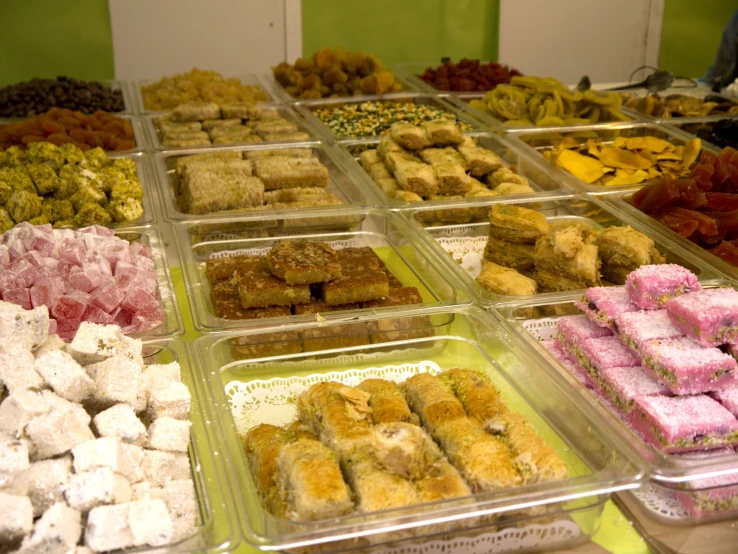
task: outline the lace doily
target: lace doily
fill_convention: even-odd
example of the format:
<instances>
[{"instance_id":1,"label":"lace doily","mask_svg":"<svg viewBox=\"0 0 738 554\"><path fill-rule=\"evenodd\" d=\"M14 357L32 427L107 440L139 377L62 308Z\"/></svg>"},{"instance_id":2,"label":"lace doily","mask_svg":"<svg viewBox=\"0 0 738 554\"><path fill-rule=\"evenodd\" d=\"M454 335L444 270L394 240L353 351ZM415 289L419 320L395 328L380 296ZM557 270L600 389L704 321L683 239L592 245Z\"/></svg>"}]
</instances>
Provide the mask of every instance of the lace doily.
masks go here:
<instances>
[{"instance_id":1,"label":"lace doily","mask_svg":"<svg viewBox=\"0 0 738 554\"><path fill-rule=\"evenodd\" d=\"M556 317L557 318L543 318L521 322L522 326L529 332L534 339L540 342L554 339L557 331L557 325L560 318Z\"/></svg>"},{"instance_id":2,"label":"lace doily","mask_svg":"<svg viewBox=\"0 0 738 554\"><path fill-rule=\"evenodd\" d=\"M247 382L231 381L226 385L225 390L238 431L242 434L255 425L266 423L281 426L290 423L296 416L295 400L303 392L315 383L332 380L340 382L348 386L355 386L365 379L379 378L399 383L416 374L427 372L435 374L440 373L441 369L434 361L423 361L415 364L391 365L375 368L353 369L301 376L263 380L252 380ZM311 368L316 364L310 359ZM336 363L335 357L330 363Z\"/></svg>"},{"instance_id":3,"label":"lace doily","mask_svg":"<svg viewBox=\"0 0 738 554\"><path fill-rule=\"evenodd\" d=\"M438 236L434 238L444 250L474 279L479 275L483 266L483 255L487 240L486 236Z\"/></svg>"},{"instance_id":4,"label":"lace doily","mask_svg":"<svg viewBox=\"0 0 738 554\"><path fill-rule=\"evenodd\" d=\"M678 499L675 493L663 488L658 488L648 483L642 487L631 491L632 495L639 500L646 509L652 512L659 517L677 522L692 519L690 514L684 507Z\"/></svg>"},{"instance_id":5,"label":"lace doily","mask_svg":"<svg viewBox=\"0 0 738 554\"><path fill-rule=\"evenodd\" d=\"M255 247L215 252L210 255L210 259L236 256L241 255L264 256L271 250L272 246L268 246L264 247ZM336 250L339 250L345 248L367 246L361 239L354 237L356 238L330 241L324 241Z\"/></svg>"}]
</instances>

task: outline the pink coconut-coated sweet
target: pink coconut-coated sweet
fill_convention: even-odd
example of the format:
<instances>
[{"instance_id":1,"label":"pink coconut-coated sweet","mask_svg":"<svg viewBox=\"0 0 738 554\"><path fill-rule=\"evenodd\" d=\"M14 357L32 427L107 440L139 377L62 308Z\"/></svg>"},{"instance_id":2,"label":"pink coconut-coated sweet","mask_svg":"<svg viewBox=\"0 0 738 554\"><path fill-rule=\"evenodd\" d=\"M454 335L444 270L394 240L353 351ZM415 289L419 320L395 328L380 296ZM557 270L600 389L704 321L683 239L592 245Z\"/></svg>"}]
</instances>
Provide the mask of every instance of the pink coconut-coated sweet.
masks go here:
<instances>
[{"instance_id":1,"label":"pink coconut-coated sweet","mask_svg":"<svg viewBox=\"0 0 738 554\"><path fill-rule=\"evenodd\" d=\"M618 408L625 413L632 411L635 399L640 396L661 395L670 395L668 387L652 378L649 374L640 367L609 367L601 370L601 380L604 389Z\"/></svg>"},{"instance_id":2,"label":"pink coconut-coated sweet","mask_svg":"<svg viewBox=\"0 0 738 554\"><path fill-rule=\"evenodd\" d=\"M738 338L738 292L730 288L705 289L669 300L666 304L667 313L673 324L689 336L704 346L716 346L734 341Z\"/></svg>"},{"instance_id":3,"label":"pink coconut-coated sweet","mask_svg":"<svg viewBox=\"0 0 738 554\"><path fill-rule=\"evenodd\" d=\"M625 288L631 301L641 308L646 309L660 309L670 299L691 292L701 290L701 285L695 275L684 267L675 264L643 265L627 276Z\"/></svg>"},{"instance_id":4,"label":"pink coconut-coated sweet","mask_svg":"<svg viewBox=\"0 0 738 554\"><path fill-rule=\"evenodd\" d=\"M619 317L623 314L639 310L638 306L634 305L629 299L623 287L593 287L587 289L583 297L575 301L575 305L579 308L595 323L600 326L609 328L616 332L618 331Z\"/></svg>"},{"instance_id":5,"label":"pink coconut-coated sweet","mask_svg":"<svg viewBox=\"0 0 738 554\"><path fill-rule=\"evenodd\" d=\"M625 343L635 351L638 352L642 344L650 340L680 337L685 335L673 325L665 310L650 310L648 311L640 311L623 314L619 320L619 329L621 337Z\"/></svg>"},{"instance_id":6,"label":"pink coconut-coated sweet","mask_svg":"<svg viewBox=\"0 0 738 554\"><path fill-rule=\"evenodd\" d=\"M635 399L635 405L629 417L631 425L649 444L666 453L673 453L738 444L738 420L726 409L707 395L690 396L642 396Z\"/></svg>"},{"instance_id":7,"label":"pink coconut-coated sweet","mask_svg":"<svg viewBox=\"0 0 738 554\"><path fill-rule=\"evenodd\" d=\"M579 344L588 339L609 336L613 335L610 330L599 326L592 322L586 315L565 316L558 320L558 337L562 344L565 350L569 349L570 345Z\"/></svg>"},{"instance_id":8,"label":"pink coconut-coated sweet","mask_svg":"<svg viewBox=\"0 0 738 554\"><path fill-rule=\"evenodd\" d=\"M709 348L700 345L686 336L673 338L647 341L642 344L639 350L642 356L644 367L658 380L666 384L673 393L678 395L695 394L722 389L736 383L738 378L738 365L735 359L716 348Z\"/></svg>"},{"instance_id":9,"label":"pink coconut-coated sweet","mask_svg":"<svg viewBox=\"0 0 738 554\"><path fill-rule=\"evenodd\" d=\"M593 383L586 370L577 362L570 357L558 340L549 340L541 343L562 365L565 369L587 388L593 388Z\"/></svg>"},{"instance_id":10,"label":"pink coconut-coated sweet","mask_svg":"<svg viewBox=\"0 0 738 554\"><path fill-rule=\"evenodd\" d=\"M712 392L711 396L727 409L735 416L738 417L738 384L733 386L724 388L720 390Z\"/></svg>"},{"instance_id":11,"label":"pink coconut-coated sweet","mask_svg":"<svg viewBox=\"0 0 738 554\"><path fill-rule=\"evenodd\" d=\"M597 338L586 340L581 347L582 353L586 358L599 375L604 369L614 367L635 367L640 366L641 360L615 336Z\"/></svg>"}]
</instances>

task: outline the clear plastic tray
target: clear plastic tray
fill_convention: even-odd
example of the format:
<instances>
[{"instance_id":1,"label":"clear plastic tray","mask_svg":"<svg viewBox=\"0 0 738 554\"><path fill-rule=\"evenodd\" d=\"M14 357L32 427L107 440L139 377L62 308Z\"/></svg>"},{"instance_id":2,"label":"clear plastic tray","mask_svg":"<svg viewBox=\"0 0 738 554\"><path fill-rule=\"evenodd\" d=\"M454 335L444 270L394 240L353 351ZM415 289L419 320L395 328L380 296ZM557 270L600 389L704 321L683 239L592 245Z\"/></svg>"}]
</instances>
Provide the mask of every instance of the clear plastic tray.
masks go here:
<instances>
[{"instance_id":1,"label":"clear plastic tray","mask_svg":"<svg viewBox=\"0 0 738 554\"><path fill-rule=\"evenodd\" d=\"M147 138L140 121L136 116L122 113L115 113L116 117L128 120L132 127L136 144L134 148L123 150L105 151L109 156L114 157L124 156L134 154L140 154L149 150L149 144ZM21 122L29 118L22 118L18 119L12 118L0 118L0 124Z\"/></svg>"},{"instance_id":2,"label":"clear plastic tray","mask_svg":"<svg viewBox=\"0 0 738 554\"><path fill-rule=\"evenodd\" d=\"M559 127L531 130L520 130L513 132L506 137L518 147L524 148L528 151L534 150L544 159L540 151L556 146L560 140L566 136L574 138L582 144L591 138L595 138L604 143L611 141L618 137L629 138L633 137L652 136L666 140L677 146L683 145L693 137L679 130L654 123L635 122L629 123L598 124L598 125L574 127ZM551 165L554 171L572 184L576 189L592 194L609 194L625 190L636 190L653 181L646 181L637 185L608 186L594 185L583 182L566 170ZM710 145L702 143L702 150L716 152Z\"/></svg>"},{"instance_id":3,"label":"clear plastic tray","mask_svg":"<svg viewBox=\"0 0 738 554\"><path fill-rule=\"evenodd\" d=\"M449 102L434 94L405 92L383 95L348 97L344 98L331 98L319 100L301 101L296 103L298 112L315 126L328 141L351 140L373 135L345 136L338 136L324 123L311 112L317 109L338 107L349 104L360 104L364 102L375 101L410 103L431 106L454 114L458 120L470 125L469 131L483 131L484 129L477 121L467 115L460 109Z\"/></svg>"},{"instance_id":4,"label":"clear plastic tray","mask_svg":"<svg viewBox=\"0 0 738 554\"><path fill-rule=\"evenodd\" d=\"M224 456L219 456L218 444L219 438L211 423L213 419L213 407L199 381L188 345L181 340L144 341L143 354L145 364L164 364L176 361L180 364L182 380L191 392L190 420L192 424L189 454L199 511L200 522L196 533L178 543L157 548L150 548L135 550L146 554L163 553L193 554L198 553L219 554L231 551L237 546L239 539L233 515L234 511L233 502L227 483Z\"/></svg>"},{"instance_id":5,"label":"clear plastic tray","mask_svg":"<svg viewBox=\"0 0 738 554\"><path fill-rule=\"evenodd\" d=\"M336 210L351 207L364 207L372 205L368 195L342 167L338 155L324 144L316 142L303 143L257 144L218 148L211 148L207 152L224 151L239 151L268 150L284 148L308 148L313 150L322 163L329 169L331 184L325 189L330 193L335 194L345 202L345 206L337 206ZM203 149L191 149L187 150L167 151L154 154L153 159L165 219L171 222L229 218L234 214L206 214L192 215L180 211L174 191L173 184L174 169L172 163L177 157L203 153ZM242 219L256 222L261 221L266 224L297 210L274 210L276 211L250 213L246 211L239 215ZM299 210L309 216L327 208L304 208Z\"/></svg>"},{"instance_id":6,"label":"clear plastic tray","mask_svg":"<svg viewBox=\"0 0 738 554\"><path fill-rule=\"evenodd\" d=\"M277 95L272 87L274 82L270 80L262 78L259 74L248 73L247 74L229 75L223 75L224 78L236 78L240 80L242 84L249 85L260 85L265 91L267 95L267 103L272 102L281 102L282 98L281 95ZM147 79L129 83L132 93L136 100L136 110L139 115L160 114L165 113L169 110L149 110L145 108L141 91L141 87L153 84L161 79Z\"/></svg>"},{"instance_id":7,"label":"clear plastic tray","mask_svg":"<svg viewBox=\"0 0 738 554\"><path fill-rule=\"evenodd\" d=\"M436 217L428 217L429 209L421 208L402 212L410 228L406 233L414 233L428 244L429 250L439 264L443 264L464 286L476 304L486 307L492 307L534 301L545 302L545 299L556 298L558 293L543 293L525 296L506 296L493 293L485 289L475 281L483 266L483 255L489 232L489 222L487 218L467 223L447 222L439 225ZM546 216L549 223L564 221L583 224L599 231L611 226L629 225L653 239L658 250L667 257L668 263L676 263L689 269L698 275L700 279L712 279L722 276L707 264L700 263L684 249L678 247L660 235L652 232L650 226L639 224L636 219L593 197L581 196L554 196L532 199L489 202L483 206L486 211L494 204L510 204L539 211Z\"/></svg>"},{"instance_id":8,"label":"clear plastic tray","mask_svg":"<svg viewBox=\"0 0 738 554\"><path fill-rule=\"evenodd\" d=\"M418 247L414 237L405 234L397 224L397 215L377 210L355 212L355 226L351 229L315 230L308 221L307 227L289 225L270 229L267 236L247 237L222 231L214 224L204 231L199 223L177 225L177 238L186 286L195 328L203 332L250 326L275 326L285 322L285 317L250 320L226 320L216 316L210 294L210 285L204 273L204 262L211 258L247 254L263 256L273 246L287 240L305 240L330 243L336 249L348 247L371 247L386 264L388 269L406 286L416 287L425 301L421 306L432 306L464 303L470 301L463 291L459 291L456 282L450 279L425 257L423 249ZM336 320L359 321L365 313L387 312L389 308L381 308L322 313L319 318L329 323ZM289 316L289 321L297 323L315 322L316 314ZM300 219L292 223L303 226L304 220ZM350 324L346 330L353 330ZM228 229L226 224L220 229Z\"/></svg>"},{"instance_id":9,"label":"clear plastic tray","mask_svg":"<svg viewBox=\"0 0 738 554\"><path fill-rule=\"evenodd\" d=\"M661 487L668 487L674 490L699 490L715 478L719 478L738 481L738 454L708 458L687 458L681 455L666 454L648 445L614 414L614 409L608 406L574 377L540 345L540 341L551 339L555 335L557 322L561 316L582 313L573 303L582 293L567 293L550 294L546 299L533 299L498 308L499 312L511 326L511 333L519 343L519 347L535 350L539 360L539 367L555 368L556 372L563 376L576 388L582 402L595 406L611 421L619 436L630 445L630 451L638 456L648 467L647 477ZM738 283L723 279L715 279L702 282L704 288L721 287L738 288Z\"/></svg>"},{"instance_id":10,"label":"clear plastic tray","mask_svg":"<svg viewBox=\"0 0 738 554\"><path fill-rule=\"evenodd\" d=\"M155 119L169 112L161 112L156 115L146 115L140 116L141 124L145 129L150 141L153 150L158 151L173 151L216 148L227 146L235 146L239 144L211 144L199 146L181 147L163 146L155 125ZM262 104L261 106L266 109L275 109L281 117L297 124L299 131L308 133L310 136L310 140L318 140L318 132L307 122L302 118L298 116L290 106L278 104ZM270 145L280 144L283 145L290 143L277 141L264 141L255 143L247 143L247 144Z\"/></svg>"},{"instance_id":11,"label":"clear plastic tray","mask_svg":"<svg viewBox=\"0 0 738 554\"><path fill-rule=\"evenodd\" d=\"M263 550L289 550L301 547L314 547L304 551L327 552L394 543L390 552L427 552L422 541L434 538L432 550L459 553L527 549L553 550L587 539L597 527L604 502L612 492L637 487L643 469L624 453L628 446L609 430L608 423L587 404L574 401L570 387L554 372L541 372L532 358L512 344L503 324L477 307L431 308L420 312L398 310L393 314L375 314L376 322L422 313L429 317L453 316L450 330L432 336L373 345L239 361L232 357L233 342L243 337L243 333L209 335L195 341L200 377L213 399L224 434L244 541ZM294 416L294 396L316 381L330 379L352 384L363 378L376 375L399 381L417 372L447 369L455 367L471 367L489 374L510 408L523 413L566 462L571 476L563 481L526 486L468 497L363 515L357 514L314 522L290 522L271 516L261 507L238 434L256 423L286 424ZM250 330L247 336L259 335L259 330ZM266 402L254 404L256 398Z\"/></svg>"},{"instance_id":12,"label":"clear plastic tray","mask_svg":"<svg viewBox=\"0 0 738 554\"><path fill-rule=\"evenodd\" d=\"M566 187L567 181L552 173L549 167L539 159L511 146L508 142L493 133L464 133L479 139L479 145L495 153L507 167L514 165L518 174L528 178L531 186L537 194L541 192L554 192ZM393 209L404 209L419 206L419 202L406 202L393 199L388 196L377 186L358 161L358 155L363 149L374 148L379 144L379 138L340 141L336 147L343 156L347 169L363 181L366 189L371 190L374 197L379 205ZM422 201L422 206L429 205L437 206L453 204L458 202L481 203L488 201L489 197L463 200ZM524 198L532 195L515 195L514 198Z\"/></svg>"},{"instance_id":13,"label":"clear plastic tray","mask_svg":"<svg viewBox=\"0 0 738 554\"><path fill-rule=\"evenodd\" d=\"M138 333L133 336L146 340L157 340L161 338L169 338L181 335L184 331L183 323L169 269L169 264L166 252L166 243L172 239L162 230L148 228L115 229L116 237L132 242L138 242L151 249L158 286L165 318L164 322L157 327L142 333Z\"/></svg>"}]
</instances>

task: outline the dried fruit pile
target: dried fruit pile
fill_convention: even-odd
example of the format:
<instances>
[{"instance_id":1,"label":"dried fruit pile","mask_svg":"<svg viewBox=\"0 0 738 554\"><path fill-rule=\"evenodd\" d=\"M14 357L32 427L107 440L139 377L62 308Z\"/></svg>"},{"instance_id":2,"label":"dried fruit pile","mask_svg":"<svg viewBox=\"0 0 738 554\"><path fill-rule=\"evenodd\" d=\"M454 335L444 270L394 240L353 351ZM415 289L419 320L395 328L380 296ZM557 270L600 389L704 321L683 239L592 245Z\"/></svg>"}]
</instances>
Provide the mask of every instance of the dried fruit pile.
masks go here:
<instances>
[{"instance_id":1,"label":"dried fruit pile","mask_svg":"<svg viewBox=\"0 0 738 554\"><path fill-rule=\"evenodd\" d=\"M631 197L633 205L677 233L696 243L733 266L738 266L738 150L728 147L716 155L703 151L700 162L686 179L663 179L641 189Z\"/></svg>"},{"instance_id":2,"label":"dried fruit pile","mask_svg":"<svg viewBox=\"0 0 738 554\"><path fill-rule=\"evenodd\" d=\"M592 90L581 92L568 88L555 79L524 76L513 76L508 85L499 85L479 100L471 100L470 105L489 114L510 126L556 126L616 121L630 121L630 118L621 112L622 98L618 93Z\"/></svg>"},{"instance_id":3,"label":"dried fruit pile","mask_svg":"<svg viewBox=\"0 0 738 554\"><path fill-rule=\"evenodd\" d=\"M135 148L136 144L133 129L129 120L115 116L107 112L97 111L90 115L68 109L53 108L47 112L28 120L6 124L0 124L0 152L13 145L17 145L23 148L34 142L49 142L56 145L71 144L84 151L94 147L99 147L109 151L121 151Z\"/></svg>"},{"instance_id":4,"label":"dried fruit pile","mask_svg":"<svg viewBox=\"0 0 738 554\"><path fill-rule=\"evenodd\" d=\"M428 67L423 74L416 76L438 90L463 92L484 91L494 89L497 85L509 83L512 77L522 75L519 71L512 69L506 65L495 62L482 63L478 60L470 60L465 58L456 64L448 60L435 69Z\"/></svg>"},{"instance_id":5,"label":"dried fruit pile","mask_svg":"<svg viewBox=\"0 0 738 554\"><path fill-rule=\"evenodd\" d=\"M691 124L686 124L680 127L683 130L697 136L703 140L716 145L722 148L727 147L738 147L738 119L723 119L716 122L707 122Z\"/></svg>"},{"instance_id":6,"label":"dried fruit pile","mask_svg":"<svg viewBox=\"0 0 738 554\"><path fill-rule=\"evenodd\" d=\"M126 109L121 90L108 87L97 81L84 81L62 76L55 79L36 79L11 85L0 89L0 117L27 117L42 113L55 107L77 110L85 114L90 114L99 110L111 112L120 112Z\"/></svg>"},{"instance_id":7,"label":"dried fruit pile","mask_svg":"<svg viewBox=\"0 0 738 554\"><path fill-rule=\"evenodd\" d=\"M585 183L606 186L634 185L664 176L676 178L688 175L692 165L698 157L701 147L701 142L699 138L692 139L683 146L677 146L666 140L652 136L630 137L618 137L611 143L589 138L584 144L571 137L565 137L554 148L543 150L542 154L551 164L568 171Z\"/></svg>"},{"instance_id":8,"label":"dried fruit pile","mask_svg":"<svg viewBox=\"0 0 738 554\"><path fill-rule=\"evenodd\" d=\"M392 73L386 69L376 56L359 52L346 52L340 47L334 50L324 48L311 56L297 59L293 66L285 61L272 68L275 79L280 83L291 96L303 99L318 99L324 97L391 93L403 89Z\"/></svg>"},{"instance_id":9,"label":"dried fruit pile","mask_svg":"<svg viewBox=\"0 0 738 554\"><path fill-rule=\"evenodd\" d=\"M661 118L682 117L694 117L738 114L738 103L717 95L708 95L702 98L678 94L674 94L663 97L657 94L650 94L641 98L630 93L622 93L623 105L645 115Z\"/></svg>"},{"instance_id":10,"label":"dried fruit pile","mask_svg":"<svg viewBox=\"0 0 738 554\"><path fill-rule=\"evenodd\" d=\"M25 309L47 306L56 326L50 333L57 333L63 340L71 340L83 321L102 324L117 324L127 334L153 329L165 321L152 254L149 248L139 243L130 243L115 236L112 230L97 225L76 231L52 229L50 225L36 226L22 223L0 236L0 292L4 301L19 305Z\"/></svg>"},{"instance_id":11,"label":"dried fruit pile","mask_svg":"<svg viewBox=\"0 0 738 554\"><path fill-rule=\"evenodd\" d=\"M196 101L211 102L219 104L234 102L252 103L265 102L271 99L260 85L248 85L235 78L225 78L220 74L214 71L201 70L194 68L188 72L163 78L159 81L140 87L145 110L159 111L172 109L183 103Z\"/></svg>"},{"instance_id":12,"label":"dried fruit pile","mask_svg":"<svg viewBox=\"0 0 738 554\"><path fill-rule=\"evenodd\" d=\"M96 224L130 221L143 216L143 189L137 173L136 163L130 158L109 159L102 149L97 148L84 152L69 143L59 147L47 142L31 143L25 151L15 145L0 153L0 233L10 229L17 223L28 221L35 225L52 224L56 227L79 227Z\"/></svg>"}]
</instances>

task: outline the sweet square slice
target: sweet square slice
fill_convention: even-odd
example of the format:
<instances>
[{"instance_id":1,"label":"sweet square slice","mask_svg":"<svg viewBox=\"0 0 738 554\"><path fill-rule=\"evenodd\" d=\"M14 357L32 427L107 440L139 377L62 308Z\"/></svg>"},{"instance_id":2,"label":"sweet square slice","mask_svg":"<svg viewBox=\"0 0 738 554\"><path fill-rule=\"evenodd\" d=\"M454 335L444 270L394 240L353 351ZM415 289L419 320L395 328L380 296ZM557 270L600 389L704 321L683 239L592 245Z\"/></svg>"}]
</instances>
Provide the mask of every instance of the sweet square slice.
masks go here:
<instances>
[{"instance_id":1,"label":"sweet square slice","mask_svg":"<svg viewBox=\"0 0 738 554\"><path fill-rule=\"evenodd\" d=\"M738 385L727 387L717 391L715 391L709 394L735 416L738 417Z\"/></svg>"},{"instance_id":2,"label":"sweet square slice","mask_svg":"<svg viewBox=\"0 0 738 554\"><path fill-rule=\"evenodd\" d=\"M647 341L641 344L639 350L645 367L659 380L665 383L674 394L697 394L708 391L714 391L736 383L738 365L735 359L716 348L704 347L687 337L681 337Z\"/></svg>"},{"instance_id":3,"label":"sweet square slice","mask_svg":"<svg viewBox=\"0 0 738 554\"><path fill-rule=\"evenodd\" d=\"M733 445L738 443L738 420L725 408L716 401L705 395L693 396L643 396L636 398L635 405L630 417L631 425L650 444L664 452L671 453Z\"/></svg>"},{"instance_id":4,"label":"sweet square slice","mask_svg":"<svg viewBox=\"0 0 738 554\"><path fill-rule=\"evenodd\" d=\"M361 248L346 248L336 252L341 266L341 275L329 282L322 284L322 298L329 306L374 300L389 295L389 282L378 257L371 248L365 247Z\"/></svg>"},{"instance_id":5,"label":"sweet square slice","mask_svg":"<svg viewBox=\"0 0 738 554\"><path fill-rule=\"evenodd\" d=\"M652 262L652 252L655 245L654 241L642 233L628 226L613 226L604 230L597 237L596 241L603 263L618 266L636 268Z\"/></svg>"},{"instance_id":6,"label":"sweet square slice","mask_svg":"<svg viewBox=\"0 0 738 554\"><path fill-rule=\"evenodd\" d=\"M619 287L593 287L588 289L582 297L575 302L575 305L587 314L593 322L602 327L608 327L617 333L619 320L624 314L638 311L640 309L630 301L624 289Z\"/></svg>"},{"instance_id":7,"label":"sweet square slice","mask_svg":"<svg viewBox=\"0 0 738 554\"><path fill-rule=\"evenodd\" d=\"M674 264L661 264L657 265L643 265L629 274L626 281L625 289L631 301L641 308L650 310L662 308L667 300L687 293L701 290L701 285L695 275L684 267Z\"/></svg>"},{"instance_id":8,"label":"sweet square slice","mask_svg":"<svg viewBox=\"0 0 738 554\"><path fill-rule=\"evenodd\" d=\"M718 288L694 292L666 301L666 308L671 321L686 334L704 346L715 346L733 341L738 337L738 291L730 288Z\"/></svg>"},{"instance_id":9,"label":"sweet square slice","mask_svg":"<svg viewBox=\"0 0 738 554\"><path fill-rule=\"evenodd\" d=\"M598 254L597 246L590 244L583 244L579 250L569 259L555 253L553 244L548 236L542 236L536 242L534 256L536 268L546 270L573 280L583 282L590 286L594 286L600 282L599 272L601 264Z\"/></svg>"},{"instance_id":10,"label":"sweet square slice","mask_svg":"<svg viewBox=\"0 0 738 554\"><path fill-rule=\"evenodd\" d=\"M482 270L475 281L485 289L495 294L514 296L518 296L531 295L537 293L537 283L533 280L523 275L514 269L502 266L492 262L486 262Z\"/></svg>"},{"instance_id":11,"label":"sweet square slice","mask_svg":"<svg viewBox=\"0 0 738 554\"><path fill-rule=\"evenodd\" d=\"M550 228L544 216L539 211L512 205L501 204L493 206L489 212L490 227L489 234L495 238L516 243L533 244L538 238L547 234Z\"/></svg>"},{"instance_id":12,"label":"sweet square slice","mask_svg":"<svg viewBox=\"0 0 738 554\"><path fill-rule=\"evenodd\" d=\"M618 320L618 326L621 339L635 352L639 352L640 348L645 342L653 340L675 338L684 336L684 334L672 324L665 310L658 310L640 311L640 310L622 314Z\"/></svg>"},{"instance_id":13,"label":"sweet square slice","mask_svg":"<svg viewBox=\"0 0 738 554\"><path fill-rule=\"evenodd\" d=\"M310 289L308 285L291 285L272 275L264 258L254 257L247 263L242 264L233 276L237 279L237 287L239 299L243 308L261 308L271 306L289 306L295 304L307 303L311 300Z\"/></svg>"},{"instance_id":14,"label":"sweet square slice","mask_svg":"<svg viewBox=\"0 0 738 554\"><path fill-rule=\"evenodd\" d=\"M515 243L489 236L484 250L483 257L484 261L493 263L520 271L532 270L534 267L534 255L535 249L534 245Z\"/></svg>"},{"instance_id":15,"label":"sweet square slice","mask_svg":"<svg viewBox=\"0 0 738 554\"><path fill-rule=\"evenodd\" d=\"M610 367L602 370L601 375L601 382L604 390L616 406L624 413L629 413L634 407L635 399L641 396L664 395L671 395L668 387L662 383L657 381L648 373L640 367Z\"/></svg>"},{"instance_id":16,"label":"sweet square slice","mask_svg":"<svg viewBox=\"0 0 738 554\"><path fill-rule=\"evenodd\" d=\"M329 244L314 242L292 241L285 241L273 247L267 254L266 258L271 274L290 284L302 285L329 281L341 275L341 267L335 250Z\"/></svg>"},{"instance_id":17,"label":"sweet square slice","mask_svg":"<svg viewBox=\"0 0 738 554\"><path fill-rule=\"evenodd\" d=\"M602 377L602 373L605 369L613 367L637 367L641 365L641 360L615 336L609 336L607 337L595 338L586 340L579 346L577 359L593 378L601 381Z\"/></svg>"},{"instance_id":18,"label":"sweet square slice","mask_svg":"<svg viewBox=\"0 0 738 554\"><path fill-rule=\"evenodd\" d=\"M571 360L558 340L550 340L546 341L542 341L541 345L548 350L551 355L564 366L565 369L581 383L588 388L593 388L592 379L584 368L582 368L580 364Z\"/></svg>"},{"instance_id":19,"label":"sweet square slice","mask_svg":"<svg viewBox=\"0 0 738 554\"><path fill-rule=\"evenodd\" d=\"M600 327L589 319L586 315L575 315L559 318L557 326L557 338L565 352L569 355L571 359L576 358L575 349L578 350L580 345L588 339L612 336L612 332L607 328Z\"/></svg>"},{"instance_id":20,"label":"sweet square slice","mask_svg":"<svg viewBox=\"0 0 738 554\"><path fill-rule=\"evenodd\" d=\"M208 259L205 263L205 275L212 286L215 282L227 280L232 278L236 270L244 263L248 264L253 260L253 256L227 256L223 257L217 257Z\"/></svg>"}]
</instances>

